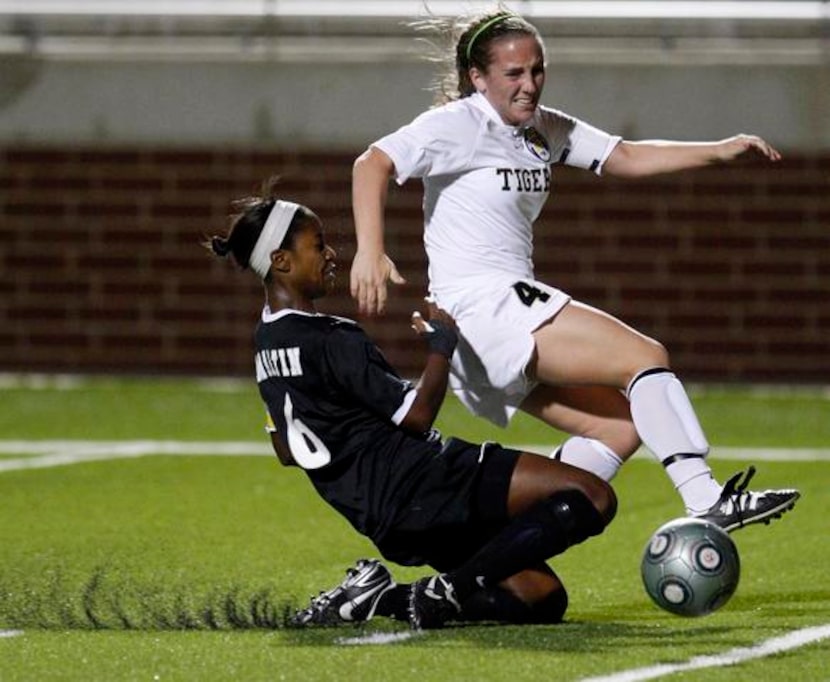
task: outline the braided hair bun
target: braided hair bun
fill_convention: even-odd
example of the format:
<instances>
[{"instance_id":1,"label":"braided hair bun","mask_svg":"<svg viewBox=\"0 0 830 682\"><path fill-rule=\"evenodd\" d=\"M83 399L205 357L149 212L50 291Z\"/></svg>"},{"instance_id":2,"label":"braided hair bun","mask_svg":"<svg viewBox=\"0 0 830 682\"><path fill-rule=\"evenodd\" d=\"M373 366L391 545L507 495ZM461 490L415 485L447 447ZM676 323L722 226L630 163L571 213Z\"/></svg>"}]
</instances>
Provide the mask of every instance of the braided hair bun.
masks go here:
<instances>
[{"instance_id":1,"label":"braided hair bun","mask_svg":"<svg viewBox=\"0 0 830 682\"><path fill-rule=\"evenodd\" d=\"M218 236L213 236L210 240L209 245L214 254L220 257L227 257L231 251L231 247L228 239Z\"/></svg>"}]
</instances>

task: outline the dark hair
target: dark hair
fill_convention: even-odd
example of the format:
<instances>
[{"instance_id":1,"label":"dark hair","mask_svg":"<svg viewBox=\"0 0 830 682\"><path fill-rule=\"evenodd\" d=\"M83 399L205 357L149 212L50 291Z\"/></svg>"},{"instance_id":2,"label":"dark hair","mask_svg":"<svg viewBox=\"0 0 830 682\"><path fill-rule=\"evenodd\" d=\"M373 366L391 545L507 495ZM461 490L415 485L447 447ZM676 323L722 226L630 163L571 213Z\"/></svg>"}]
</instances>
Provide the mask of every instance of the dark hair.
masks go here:
<instances>
[{"instance_id":1,"label":"dark hair","mask_svg":"<svg viewBox=\"0 0 830 682\"><path fill-rule=\"evenodd\" d=\"M223 258L231 256L240 268L245 269L249 266L250 257L270 213L278 198L277 193L278 177L272 177L264 182L261 191L261 196L249 196L231 202L234 212L230 217L230 224L226 236L214 235L207 239L203 244L216 255ZM315 214L301 205L299 210L295 213L279 248L291 249L300 225Z\"/></svg>"},{"instance_id":2,"label":"dark hair","mask_svg":"<svg viewBox=\"0 0 830 682\"><path fill-rule=\"evenodd\" d=\"M472 95L476 91L468 72L473 66L485 73L492 61L491 47L493 42L510 35L522 35L531 36L541 41L541 37L536 27L519 15L500 4L497 10L469 18L447 19L436 17L412 23L416 30L431 32L438 40L427 39L431 54L427 58L440 64L442 71L431 87L436 96L436 102L440 104Z\"/></svg>"}]
</instances>

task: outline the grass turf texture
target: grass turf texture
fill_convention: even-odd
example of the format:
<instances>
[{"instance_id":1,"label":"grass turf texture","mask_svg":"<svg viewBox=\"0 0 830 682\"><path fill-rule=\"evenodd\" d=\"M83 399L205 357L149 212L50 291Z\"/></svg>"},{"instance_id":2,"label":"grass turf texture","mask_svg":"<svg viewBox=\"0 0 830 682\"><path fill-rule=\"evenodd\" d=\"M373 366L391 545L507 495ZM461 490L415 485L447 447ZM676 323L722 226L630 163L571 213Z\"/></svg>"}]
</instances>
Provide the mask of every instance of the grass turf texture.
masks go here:
<instances>
[{"instance_id":1,"label":"grass turf texture","mask_svg":"<svg viewBox=\"0 0 830 682\"><path fill-rule=\"evenodd\" d=\"M431 632L385 645L350 646L347 640L379 634L408 634L407 627L379 619L365 626L299 631L282 629L285 613L306 601L309 594L336 584L356 558L377 553L317 498L300 471L284 469L268 457L157 457L0 473L0 629L22 629L22 636L0 639L0 680L193 680L354 679L383 680L567 680L747 647L798 628L830 623L830 586L825 573L830 553L826 541L830 462L759 463L758 486L797 485L805 493L796 510L768 528L753 527L734 534L744 567L737 594L722 611L702 619L680 619L653 607L640 585L639 560L647 538L660 523L681 513L676 496L656 463L645 459L630 462L615 481L621 512L606 533L552 561L572 594L567 623L559 626L470 626ZM253 440L261 438L262 409L251 386L216 392L197 382L87 380L69 391L7 388L0 420L0 438ZM709 388L692 396L714 444L774 447L829 447L827 399L819 392L767 393ZM671 680L823 679L830 642L733 667L677 674ZM510 442L556 443L557 438L523 418L504 433L470 418L451 400L441 414L442 429L476 440L497 437ZM716 473L722 480L742 464L713 460ZM423 574L421 570L392 567L397 578L407 580Z\"/></svg>"}]
</instances>

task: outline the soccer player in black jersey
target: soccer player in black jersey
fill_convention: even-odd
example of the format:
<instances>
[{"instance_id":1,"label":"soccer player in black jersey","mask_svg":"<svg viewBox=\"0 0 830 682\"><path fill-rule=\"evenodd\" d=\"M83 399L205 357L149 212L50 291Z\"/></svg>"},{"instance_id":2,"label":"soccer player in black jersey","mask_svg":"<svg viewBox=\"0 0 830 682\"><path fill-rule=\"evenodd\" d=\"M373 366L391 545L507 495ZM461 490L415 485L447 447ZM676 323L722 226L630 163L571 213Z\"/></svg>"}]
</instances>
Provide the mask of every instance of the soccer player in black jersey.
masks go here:
<instances>
[{"instance_id":1,"label":"soccer player in black jersey","mask_svg":"<svg viewBox=\"0 0 830 682\"><path fill-rule=\"evenodd\" d=\"M408 621L416 628L442 627L446 622L491 620L514 623L560 622L567 607L567 592L546 561L577 543L602 532L616 512L616 498L610 485L591 473L545 457L504 448L495 443L475 444L452 438L442 441L431 428L446 393L450 358L457 342L454 322L432 305L428 321L414 312L411 326L426 342L426 365L416 385L401 378L355 321L316 312L314 301L330 292L335 282L335 251L325 242L321 221L309 208L276 198L274 183L268 184L261 197L241 199L227 235L210 239L211 251L255 272L263 280L266 301L255 335L256 378L271 421L272 444L282 465L302 467L317 492L361 533L371 539L385 559L404 565L430 565L436 572L410 584L396 584L387 568L378 560L360 560L341 584L317 597L290 620L299 626L365 621L378 614Z\"/></svg>"}]
</instances>

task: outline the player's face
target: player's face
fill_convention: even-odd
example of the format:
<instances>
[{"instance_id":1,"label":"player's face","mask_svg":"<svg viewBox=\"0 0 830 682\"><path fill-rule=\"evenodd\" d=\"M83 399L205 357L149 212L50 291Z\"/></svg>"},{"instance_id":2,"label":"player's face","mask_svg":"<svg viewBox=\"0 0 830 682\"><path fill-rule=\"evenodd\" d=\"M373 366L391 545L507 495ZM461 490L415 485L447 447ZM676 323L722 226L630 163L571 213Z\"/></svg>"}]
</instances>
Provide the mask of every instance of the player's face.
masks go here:
<instances>
[{"instance_id":1,"label":"player's face","mask_svg":"<svg viewBox=\"0 0 830 682\"><path fill-rule=\"evenodd\" d=\"M545 58L542 46L536 37L529 35L509 35L493 42L490 47L491 62L484 73L473 67L470 71L471 79L477 90L484 95L506 124L516 126L525 124L533 115L539 103L545 80Z\"/></svg>"},{"instance_id":2,"label":"player's face","mask_svg":"<svg viewBox=\"0 0 830 682\"><path fill-rule=\"evenodd\" d=\"M325 243L321 222L316 217L307 220L303 228L296 235L291 249L292 277L298 288L311 300L324 296L334 289L336 278L335 250Z\"/></svg>"}]
</instances>

